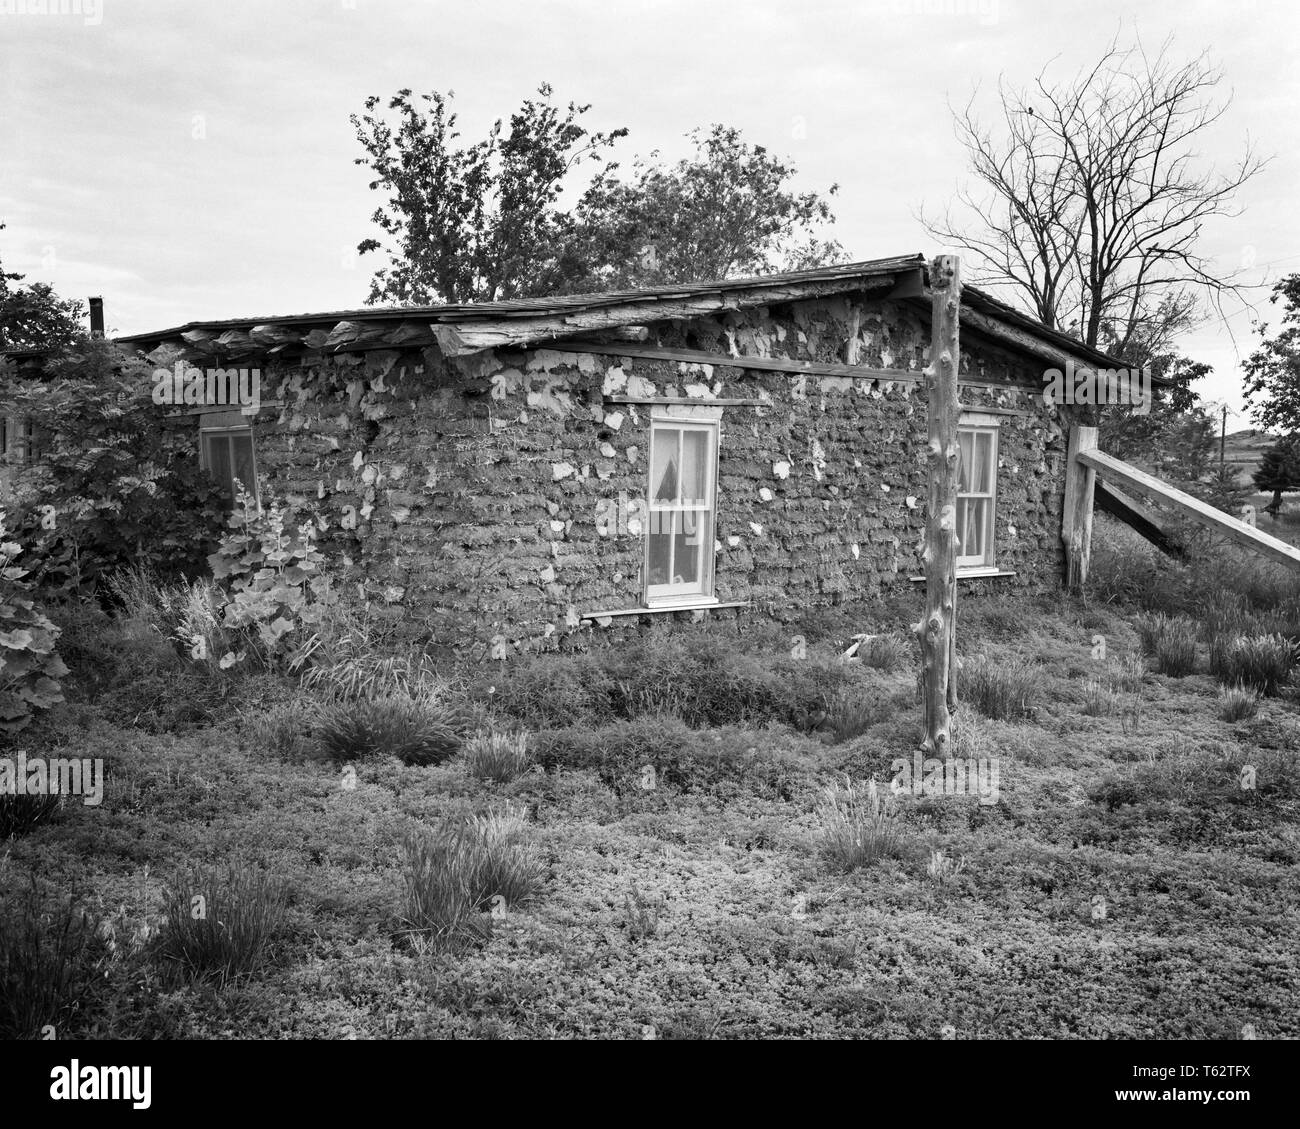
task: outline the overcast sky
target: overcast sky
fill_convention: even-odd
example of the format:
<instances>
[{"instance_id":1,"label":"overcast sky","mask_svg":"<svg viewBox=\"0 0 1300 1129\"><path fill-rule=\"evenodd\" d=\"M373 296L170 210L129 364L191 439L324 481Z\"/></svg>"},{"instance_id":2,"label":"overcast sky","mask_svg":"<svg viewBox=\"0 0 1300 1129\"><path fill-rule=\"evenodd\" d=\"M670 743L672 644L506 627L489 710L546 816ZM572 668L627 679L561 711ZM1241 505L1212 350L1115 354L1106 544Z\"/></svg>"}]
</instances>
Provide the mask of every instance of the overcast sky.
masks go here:
<instances>
[{"instance_id":1,"label":"overcast sky","mask_svg":"<svg viewBox=\"0 0 1300 1129\"><path fill-rule=\"evenodd\" d=\"M1249 138L1275 160L1239 197L1245 213L1206 230L1203 248L1224 272L1244 267L1255 284L1300 269L1300 92L1295 64L1300 8L1293 0L1182 0L1125 5L1104 0L894 0L782 3L766 0L496 0L221 0L0 0L0 222L0 262L71 297L104 294L110 333L142 332L193 320L333 310L363 305L374 257L355 258L375 205L349 118L370 94L452 89L466 138L476 139L546 80L562 101L590 102L594 129L630 128L621 152L684 156L689 128L721 121L796 161L804 189L840 184L835 233L855 259L941 250L913 217L918 206L942 207L965 171L947 107L967 100L975 84L1028 83L1049 60L1062 78L1096 59L1115 35L1156 48L1170 32L1182 57L1210 49L1235 99L1226 117L1203 144L1205 160L1229 166ZM1216 366L1201 395L1241 410L1239 361L1255 344L1247 311L1237 309L1227 325L1211 321L1183 342L1185 353Z\"/></svg>"}]
</instances>

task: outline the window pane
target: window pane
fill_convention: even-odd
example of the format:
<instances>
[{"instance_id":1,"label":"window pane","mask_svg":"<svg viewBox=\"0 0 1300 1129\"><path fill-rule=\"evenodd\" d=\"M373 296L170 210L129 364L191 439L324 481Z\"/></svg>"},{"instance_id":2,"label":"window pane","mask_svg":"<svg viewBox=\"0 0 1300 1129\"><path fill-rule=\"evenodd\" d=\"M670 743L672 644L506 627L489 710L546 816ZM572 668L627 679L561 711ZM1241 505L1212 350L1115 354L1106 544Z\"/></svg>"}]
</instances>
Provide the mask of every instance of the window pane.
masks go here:
<instances>
[{"instance_id":1,"label":"window pane","mask_svg":"<svg viewBox=\"0 0 1300 1129\"><path fill-rule=\"evenodd\" d=\"M705 515L691 512L685 512L680 515L683 526L674 539L673 584L699 585L702 542L708 523Z\"/></svg>"},{"instance_id":2,"label":"window pane","mask_svg":"<svg viewBox=\"0 0 1300 1129\"><path fill-rule=\"evenodd\" d=\"M241 482L250 495L256 497L256 488L252 436L247 434L235 434L230 437L232 464L232 475ZM232 495L234 492L233 481L231 485Z\"/></svg>"},{"instance_id":3,"label":"window pane","mask_svg":"<svg viewBox=\"0 0 1300 1129\"><path fill-rule=\"evenodd\" d=\"M985 555L985 536L987 508L990 504L988 500L970 500L967 504L967 517L962 544L961 555L983 559Z\"/></svg>"},{"instance_id":4,"label":"window pane","mask_svg":"<svg viewBox=\"0 0 1300 1129\"><path fill-rule=\"evenodd\" d=\"M218 486L227 491L231 491L231 464L229 443L225 435L210 435L203 438L207 448L207 461L209 473Z\"/></svg>"},{"instance_id":5,"label":"window pane","mask_svg":"<svg viewBox=\"0 0 1300 1129\"><path fill-rule=\"evenodd\" d=\"M970 484L970 471L973 455L973 433L969 431L959 431L958 438L960 453L958 493L968 493L972 488Z\"/></svg>"},{"instance_id":6,"label":"window pane","mask_svg":"<svg viewBox=\"0 0 1300 1129\"><path fill-rule=\"evenodd\" d=\"M975 445L972 466L972 489L977 492L990 492L992 451L992 433L985 431L974 433Z\"/></svg>"},{"instance_id":7,"label":"window pane","mask_svg":"<svg viewBox=\"0 0 1300 1129\"><path fill-rule=\"evenodd\" d=\"M687 504L701 506L707 503L706 493L708 480L707 461L709 450L709 433L699 430L688 430L683 433L682 482L682 501Z\"/></svg>"},{"instance_id":8,"label":"window pane","mask_svg":"<svg viewBox=\"0 0 1300 1129\"><path fill-rule=\"evenodd\" d=\"M655 428L653 439L651 479L653 502L672 503L677 501L679 473L677 466L680 429Z\"/></svg>"},{"instance_id":9,"label":"window pane","mask_svg":"<svg viewBox=\"0 0 1300 1129\"><path fill-rule=\"evenodd\" d=\"M674 522L678 515L671 513L652 515L650 532L648 536L648 584L653 585L663 585L671 583L671 577Z\"/></svg>"}]
</instances>

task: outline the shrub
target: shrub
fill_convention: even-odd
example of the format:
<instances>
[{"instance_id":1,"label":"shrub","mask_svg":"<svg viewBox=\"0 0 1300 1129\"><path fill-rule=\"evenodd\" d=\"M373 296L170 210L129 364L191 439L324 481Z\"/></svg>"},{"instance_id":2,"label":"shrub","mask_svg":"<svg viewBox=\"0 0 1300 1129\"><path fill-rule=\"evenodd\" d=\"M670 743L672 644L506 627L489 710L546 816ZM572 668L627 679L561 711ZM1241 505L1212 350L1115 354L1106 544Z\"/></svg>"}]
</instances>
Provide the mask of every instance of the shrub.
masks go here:
<instances>
[{"instance_id":1,"label":"shrub","mask_svg":"<svg viewBox=\"0 0 1300 1129\"><path fill-rule=\"evenodd\" d=\"M321 710L319 725L319 740L324 756L337 764L374 756L395 756L407 765L423 766L440 763L457 753L461 745L455 712L430 700L393 695L371 700L349 700L329 705Z\"/></svg>"},{"instance_id":2,"label":"shrub","mask_svg":"<svg viewBox=\"0 0 1300 1129\"><path fill-rule=\"evenodd\" d=\"M1174 677L1183 677L1193 672L1195 665L1197 626L1192 620L1181 616L1167 616L1160 612L1153 615L1140 615L1135 622L1144 654L1150 657L1155 671Z\"/></svg>"},{"instance_id":3,"label":"shrub","mask_svg":"<svg viewBox=\"0 0 1300 1129\"><path fill-rule=\"evenodd\" d=\"M59 807L61 796L48 794L34 795L14 795L0 793L0 841L19 835L25 834L41 824L53 818Z\"/></svg>"},{"instance_id":4,"label":"shrub","mask_svg":"<svg viewBox=\"0 0 1300 1129\"><path fill-rule=\"evenodd\" d=\"M24 580L28 571L13 564L23 547L7 538L5 510L0 509L0 733L12 736L29 724L35 710L43 710L64 700L58 680L69 673L54 647L60 631L44 614L36 610L31 595L32 585Z\"/></svg>"},{"instance_id":5,"label":"shrub","mask_svg":"<svg viewBox=\"0 0 1300 1129\"><path fill-rule=\"evenodd\" d=\"M1099 676L1083 681L1084 704L1083 713L1088 716L1110 716L1114 711L1116 704L1116 697L1108 681Z\"/></svg>"},{"instance_id":6,"label":"shrub","mask_svg":"<svg viewBox=\"0 0 1300 1129\"><path fill-rule=\"evenodd\" d=\"M604 784L617 793L638 788L645 768L654 768L656 786L665 785L687 792L708 792L715 795L735 795L743 790L769 799L790 800L809 770L802 761L773 746L775 734L728 728L709 733L693 730L674 717L647 718L616 722L600 728L578 727L539 731L533 740L537 760L548 772L558 768L593 770Z\"/></svg>"},{"instance_id":7,"label":"shrub","mask_svg":"<svg viewBox=\"0 0 1300 1129\"><path fill-rule=\"evenodd\" d=\"M93 988L104 953L97 935L97 923L89 914L75 907L72 897L50 908L34 878L26 893L0 897L0 1039L33 1039L42 1037L42 1027L54 1025L56 1037L67 1037L59 1029L66 1017L76 1010Z\"/></svg>"},{"instance_id":8,"label":"shrub","mask_svg":"<svg viewBox=\"0 0 1300 1129\"><path fill-rule=\"evenodd\" d=\"M929 860L927 866L927 875L933 880L940 885L957 876L965 869L966 860L963 855L958 862L938 848L931 848Z\"/></svg>"},{"instance_id":9,"label":"shrub","mask_svg":"<svg viewBox=\"0 0 1300 1129\"><path fill-rule=\"evenodd\" d=\"M165 897L165 922L156 943L158 954L181 968L189 976L223 983L256 970L262 962L266 945L282 923L287 902L287 892L282 884L257 868L231 863L223 870L216 866L197 866L176 876Z\"/></svg>"},{"instance_id":10,"label":"shrub","mask_svg":"<svg viewBox=\"0 0 1300 1129\"><path fill-rule=\"evenodd\" d=\"M1041 671L1037 665L1019 658L996 661L982 655L966 660L960 671L957 682L959 698L970 703L984 716L997 720L1016 720L1032 713L1035 708L1034 702L1041 690Z\"/></svg>"},{"instance_id":11,"label":"shrub","mask_svg":"<svg viewBox=\"0 0 1300 1129\"><path fill-rule=\"evenodd\" d=\"M313 733L320 721L320 705L312 701L300 699L273 705L268 709L252 710L245 718L249 740L258 751L265 751L291 762L299 762L310 757L317 746L313 741Z\"/></svg>"},{"instance_id":12,"label":"shrub","mask_svg":"<svg viewBox=\"0 0 1300 1129\"><path fill-rule=\"evenodd\" d=\"M1256 636L1242 636L1232 639L1220 637L1212 644L1210 656L1211 673L1223 684L1229 686L1240 684L1253 689L1263 696L1277 696L1283 686L1289 682L1297 660L1296 645L1279 635Z\"/></svg>"},{"instance_id":13,"label":"shrub","mask_svg":"<svg viewBox=\"0 0 1300 1129\"><path fill-rule=\"evenodd\" d=\"M93 597L112 573L135 562L172 574L197 575L214 544L222 521L222 491L198 464L198 428L167 427L153 396L152 365L103 340L87 338L66 354L49 357L43 379L7 382L0 389L0 416L30 419L41 435L40 458L17 472L14 493L22 505L19 521L28 549L21 562L41 590L58 598Z\"/></svg>"},{"instance_id":14,"label":"shrub","mask_svg":"<svg viewBox=\"0 0 1300 1129\"><path fill-rule=\"evenodd\" d=\"M898 715L911 707L911 690L906 690L886 696L880 686L864 685L839 690L833 701L824 726L836 743L842 743L861 735L882 721Z\"/></svg>"},{"instance_id":15,"label":"shrub","mask_svg":"<svg viewBox=\"0 0 1300 1129\"><path fill-rule=\"evenodd\" d=\"M1223 721L1232 722L1253 718L1258 712L1259 694L1239 683L1233 687L1223 687L1220 691L1220 716Z\"/></svg>"},{"instance_id":16,"label":"shrub","mask_svg":"<svg viewBox=\"0 0 1300 1129\"><path fill-rule=\"evenodd\" d=\"M624 908L626 915L626 927L628 938L634 942L656 936L667 900L661 895L654 898L647 898L634 883L630 892L624 896Z\"/></svg>"},{"instance_id":17,"label":"shrub","mask_svg":"<svg viewBox=\"0 0 1300 1129\"><path fill-rule=\"evenodd\" d=\"M308 644L308 629L323 619L324 611L336 598L322 569L324 558L315 545L316 527L310 519L301 524L295 534L285 534L285 510L269 501L263 509L241 486L236 507L217 551L208 557L213 576L227 585L222 613L222 627L241 633L250 646L256 646L265 665L292 664L291 646ZM231 649L218 659L223 669L243 659L245 653Z\"/></svg>"},{"instance_id":18,"label":"shrub","mask_svg":"<svg viewBox=\"0 0 1300 1129\"><path fill-rule=\"evenodd\" d=\"M905 843L893 799L883 800L874 778L869 782L865 791L857 789L847 777L844 785L835 784L826 789L824 798L818 805L817 816L822 828L820 851L832 866L845 871L856 869L887 857L902 857Z\"/></svg>"},{"instance_id":19,"label":"shrub","mask_svg":"<svg viewBox=\"0 0 1300 1129\"><path fill-rule=\"evenodd\" d=\"M329 665L318 663L309 667L302 676L303 686L333 701L374 698L382 696L443 697L449 692L449 683L437 673L432 659L425 652L413 649L400 654L382 654L371 652L345 654Z\"/></svg>"},{"instance_id":20,"label":"shrub","mask_svg":"<svg viewBox=\"0 0 1300 1129\"><path fill-rule=\"evenodd\" d=\"M864 642L857 652L857 657L867 666L888 673L904 668L911 663L913 654L912 646L894 634L876 636Z\"/></svg>"},{"instance_id":21,"label":"shrub","mask_svg":"<svg viewBox=\"0 0 1300 1129\"><path fill-rule=\"evenodd\" d=\"M651 716L674 716L695 727L712 727L749 722L781 721L806 731L824 725L838 691L864 681L859 664L812 658L763 655L739 651L731 641L703 634L657 637L621 648L599 648L582 655L543 655L516 660L484 680L475 695L533 728L559 728Z\"/></svg>"},{"instance_id":22,"label":"shrub","mask_svg":"<svg viewBox=\"0 0 1300 1129\"><path fill-rule=\"evenodd\" d=\"M528 771L533 762L533 753L529 746L529 738L527 732L509 733L478 733L466 742L464 760L470 775L478 779L498 783L508 783Z\"/></svg>"},{"instance_id":23,"label":"shrub","mask_svg":"<svg viewBox=\"0 0 1300 1129\"><path fill-rule=\"evenodd\" d=\"M489 938L492 920L481 911L505 912L536 897L545 879L545 864L529 837L524 811L507 804L504 808L476 816L447 818L431 829L413 829L404 838L404 931L437 949L462 949Z\"/></svg>"}]
</instances>

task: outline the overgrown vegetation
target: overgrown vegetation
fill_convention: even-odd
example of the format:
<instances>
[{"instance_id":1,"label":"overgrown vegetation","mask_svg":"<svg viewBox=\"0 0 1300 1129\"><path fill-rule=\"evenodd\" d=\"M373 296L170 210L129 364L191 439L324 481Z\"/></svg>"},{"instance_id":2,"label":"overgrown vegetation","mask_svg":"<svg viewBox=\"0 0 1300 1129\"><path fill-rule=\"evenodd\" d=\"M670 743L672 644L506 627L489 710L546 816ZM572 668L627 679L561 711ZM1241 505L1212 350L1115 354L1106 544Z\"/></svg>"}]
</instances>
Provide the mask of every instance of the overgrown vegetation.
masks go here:
<instances>
[{"instance_id":1,"label":"overgrown vegetation","mask_svg":"<svg viewBox=\"0 0 1300 1129\"><path fill-rule=\"evenodd\" d=\"M35 711L46 709L64 700L59 682L69 672L55 648L60 631L34 604L34 584L27 580L28 570L15 563L23 552L22 546L9 538L4 510L0 508L0 735L11 737L29 724Z\"/></svg>"},{"instance_id":2,"label":"overgrown vegetation","mask_svg":"<svg viewBox=\"0 0 1300 1129\"><path fill-rule=\"evenodd\" d=\"M157 942L160 957L175 964L186 976L222 983L255 972L265 959L267 945L283 922L288 895L283 883L258 868L231 862L225 866L199 865L178 873L169 889L165 906L165 922Z\"/></svg>"},{"instance_id":3,"label":"overgrown vegetation","mask_svg":"<svg viewBox=\"0 0 1300 1129\"><path fill-rule=\"evenodd\" d=\"M484 814L446 818L434 827L413 829L403 838L404 866L404 929L406 936L436 950L460 951L486 941L491 935L493 919L518 910L538 894L545 879L545 862L531 841L524 812L509 804Z\"/></svg>"}]
</instances>

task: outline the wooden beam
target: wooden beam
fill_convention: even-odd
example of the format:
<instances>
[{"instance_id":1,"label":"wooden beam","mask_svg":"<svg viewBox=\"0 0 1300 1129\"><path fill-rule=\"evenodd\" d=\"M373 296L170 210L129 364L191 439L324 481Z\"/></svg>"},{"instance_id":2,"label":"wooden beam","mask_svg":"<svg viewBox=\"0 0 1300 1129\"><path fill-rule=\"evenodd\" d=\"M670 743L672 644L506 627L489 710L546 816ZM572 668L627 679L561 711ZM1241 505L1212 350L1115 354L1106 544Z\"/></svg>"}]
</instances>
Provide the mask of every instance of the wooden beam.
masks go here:
<instances>
[{"instance_id":1,"label":"wooden beam","mask_svg":"<svg viewBox=\"0 0 1300 1129\"><path fill-rule=\"evenodd\" d=\"M434 332L444 356L454 357L499 347L534 345L593 332L654 321L694 318L713 313L840 295L857 290L892 289L898 279L891 274L866 278L780 283L734 291L666 298L630 298L625 302L569 314L556 313L540 316L529 312L516 317L497 317L435 325Z\"/></svg>"},{"instance_id":2,"label":"wooden beam","mask_svg":"<svg viewBox=\"0 0 1300 1129\"><path fill-rule=\"evenodd\" d=\"M1005 344L1010 345L1021 351L1048 361L1064 370L1067 364L1071 364L1077 369L1095 370L1098 366L1094 363L1072 354L1024 330L1000 321L967 306L962 309L961 315L963 326L980 332Z\"/></svg>"},{"instance_id":3,"label":"wooden beam","mask_svg":"<svg viewBox=\"0 0 1300 1129\"><path fill-rule=\"evenodd\" d=\"M606 403L627 404L657 404L726 407L773 407L773 402L755 398L713 398L674 396L648 396L606 395L602 397Z\"/></svg>"},{"instance_id":4,"label":"wooden beam","mask_svg":"<svg viewBox=\"0 0 1300 1129\"><path fill-rule=\"evenodd\" d=\"M922 685L925 721L922 750L932 756L948 757L951 739L951 712L956 704L955 669L956 509L960 448L958 442L959 405L957 372L960 361L959 322L961 286L960 263L956 256L939 256L931 267L932 306L930 363L926 370L928 430L928 503L921 553L926 579L926 602L922 620L914 626L922 651Z\"/></svg>"},{"instance_id":5,"label":"wooden beam","mask_svg":"<svg viewBox=\"0 0 1300 1129\"><path fill-rule=\"evenodd\" d=\"M1265 533L1237 519L1194 497L1172 487L1149 474L1120 460L1096 450L1079 452L1078 461L1093 471L1105 481L1150 498L1153 502L1170 507L1197 522L1226 535L1232 541L1280 563L1300 569L1300 549Z\"/></svg>"},{"instance_id":6,"label":"wooden beam","mask_svg":"<svg viewBox=\"0 0 1300 1129\"><path fill-rule=\"evenodd\" d=\"M1094 490L1095 505L1098 510L1108 514L1123 522L1163 553L1175 559L1184 559L1186 554L1184 547L1173 539L1122 495L1108 486L1102 481L1097 481Z\"/></svg>"},{"instance_id":7,"label":"wooden beam","mask_svg":"<svg viewBox=\"0 0 1300 1129\"><path fill-rule=\"evenodd\" d=\"M1086 583L1090 556L1095 471L1083 461L1083 456L1097 448L1097 428L1088 426L1074 426L1069 435L1063 506L1061 536L1066 548L1066 585L1072 591L1080 591Z\"/></svg>"},{"instance_id":8,"label":"wooden beam","mask_svg":"<svg viewBox=\"0 0 1300 1129\"><path fill-rule=\"evenodd\" d=\"M903 382L920 384L926 380L923 370L883 368L835 363L809 362L785 358L768 358L748 356L735 356L683 349L666 349L650 346L606 346L585 342L568 341L555 343L554 348L560 352L588 353L612 357L626 357L737 368L754 371L770 371L806 375L842 377L879 381ZM1023 385L1004 382L969 380L963 378L958 380L961 386L1000 390L1023 389Z\"/></svg>"}]
</instances>

